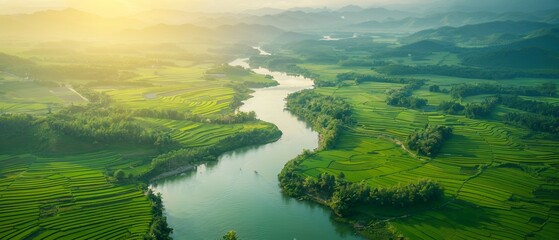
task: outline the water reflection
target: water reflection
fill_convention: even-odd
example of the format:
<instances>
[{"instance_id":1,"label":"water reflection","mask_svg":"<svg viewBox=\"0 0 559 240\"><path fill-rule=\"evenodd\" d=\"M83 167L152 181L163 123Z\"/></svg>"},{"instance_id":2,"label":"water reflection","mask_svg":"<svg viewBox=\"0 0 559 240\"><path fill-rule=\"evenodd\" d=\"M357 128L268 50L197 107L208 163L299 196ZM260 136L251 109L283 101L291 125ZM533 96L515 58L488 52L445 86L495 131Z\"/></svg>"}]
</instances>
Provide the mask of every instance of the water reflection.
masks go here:
<instances>
[{"instance_id":1,"label":"water reflection","mask_svg":"<svg viewBox=\"0 0 559 240\"><path fill-rule=\"evenodd\" d=\"M181 175L161 180L154 186L154 190L162 193L167 216L169 223L175 230L173 235L174 239L218 239L226 232L234 228L243 239L362 239L354 235L350 225L336 222L328 208L320 205L287 197L282 194L278 186L277 176L286 162L295 157L305 149L315 149L318 143L318 134L310 129L309 125L299 120L284 109L284 99L289 93L312 87L312 82L307 79L261 69L258 72L272 75L281 84L276 87L257 89L241 108L240 111L255 111L260 119L274 123L284 132L282 138L276 142L259 146L250 146L226 153L220 156L218 161L206 163L193 170ZM240 64L246 64L246 60L236 60Z\"/></svg>"}]
</instances>

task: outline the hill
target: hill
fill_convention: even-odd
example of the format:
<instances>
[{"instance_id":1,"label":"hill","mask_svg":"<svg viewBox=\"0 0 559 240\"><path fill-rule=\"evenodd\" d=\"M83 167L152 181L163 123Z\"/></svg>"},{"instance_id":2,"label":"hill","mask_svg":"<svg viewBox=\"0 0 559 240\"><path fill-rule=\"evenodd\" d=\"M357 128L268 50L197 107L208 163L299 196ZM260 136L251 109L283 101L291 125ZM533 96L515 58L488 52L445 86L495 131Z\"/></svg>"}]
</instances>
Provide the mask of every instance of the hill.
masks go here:
<instances>
[{"instance_id":1,"label":"hill","mask_svg":"<svg viewBox=\"0 0 559 240\"><path fill-rule=\"evenodd\" d=\"M549 34L525 39L508 44L500 46L471 50L466 52L461 55L462 62L467 65L497 68L537 69L559 69L559 47L557 44L559 41L559 37Z\"/></svg>"},{"instance_id":2,"label":"hill","mask_svg":"<svg viewBox=\"0 0 559 240\"><path fill-rule=\"evenodd\" d=\"M535 14L537 13L515 13L469 12L448 12L444 13L439 13L422 16L408 16L404 18L388 18L383 20L373 19L347 26L350 28L358 30L373 30L382 29L383 31L390 30L391 32L414 31L419 31L432 28L451 27L461 27L467 25L473 25L491 22L502 21L546 22L553 23L553 14L549 13ZM420 39L414 39L414 41L418 41Z\"/></svg>"},{"instance_id":3,"label":"hill","mask_svg":"<svg viewBox=\"0 0 559 240\"><path fill-rule=\"evenodd\" d=\"M263 42L272 41L280 37L284 40L288 41L291 39L304 39L306 35L302 34L296 34L286 35L286 32L276 27L272 26L253 24L246 24L224 25L213 28L196 26L191 24L174 25L162 24L158 24L150 27L139 29L128 29L120 32L116 35L121 40L148 42L186 42L201 43L210 41L213 42Z\"/></svg>"},{"instance_id":4,"label":"hill","mask_svg":"<svg viewBox=\"0 0 559 240\"><path fill-rule=\"evenodd\" d=\"M499 45L509 43L513 41L522 39L523 35L539 30L554 27L555 25L546 23L522 21L496 21L492 22L478 24L468 25L460 27L445 27L434 29L424 30L411 35L400 40L405 43L411 43L427 39L451 42L462 45L472 46L487 45Z\"/></svg>"},{"instance_id":5,"label":"hill","mask_svg":"<svg viewBox=\"0 0 559 240\"><path fill-rule=\"evenodd\" d=\"M2 34L1 38L6 39L30 40L45 39L69 39L92 40L106 37L112 33L129 28L144 27L146 24L136 20L125 18L107 18L70 8L62 10L52 10L42 11L31 14L5 15L0 16L0 29L2 29Z\"/></svg>"}]
</instances>

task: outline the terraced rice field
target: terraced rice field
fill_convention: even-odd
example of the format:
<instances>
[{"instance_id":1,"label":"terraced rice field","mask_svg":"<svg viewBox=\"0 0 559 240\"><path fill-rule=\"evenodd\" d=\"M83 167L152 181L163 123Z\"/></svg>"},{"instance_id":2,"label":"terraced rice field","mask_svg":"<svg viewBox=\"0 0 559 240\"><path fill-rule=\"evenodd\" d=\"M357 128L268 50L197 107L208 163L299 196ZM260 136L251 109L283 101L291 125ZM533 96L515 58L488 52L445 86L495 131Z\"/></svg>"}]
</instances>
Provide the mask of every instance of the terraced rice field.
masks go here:
<instances>
[{"instance_id":1,"label":"terraced rice field","mask_svg":"<svg viewBox=\"0 0 559 240\"><path fill-rule=\"evenodd\" d=\"M117 186L107 181L103 173L104 169L120 159L120 156L110 152L101 151L93 153L62 157L38 157L31 155L20 155L16 156L0 155L0 223L0 239L23 239L27 238L40 239L117 239L124 238L141 239L148 230L151 219L151 204L141 191L130 185Z\"/></svg>"},{"instance_id":2,"label":"terraced rice field","mask_svg":"<svg viewBox=\"0 0 559 240\"><path fill-rule=\"evenodd\" d=\"M398 84L378 83L365 83L360 85L338 88L318 88L318 92L345 98L352 105L355 124L345 129L335 149L319 152L303 162L300 167L307 176L316 176L324 171L335 175L343 171L347 179L354 182L365 181L372 186L390 186L423 178L430 178L442 184L446 190L444 202L428 209L416 209L406 213L390 212L380 209L361 209L365 213L388 218L397 217L389 222L397 231L413 239L557 239L559 222L559 186L557 182L559 174L559 142L545 139L525 138L529 131L492 120L474 120L459 116L444 115L437 112L425 112L389 106L384 103L385 90L402 86ZM421 128L426 124L453 126L454 136L445 143L441 152L435 158L419 157L401 147L401 143L414 129ZM436 103L447 97L420 90L418 94Z\"/></svg>"},{"instance_id":3,"label":"terraced rice field","mask_svg":"<svg viewBox=\"0 0 559 240\"><path fill-rule=\"evenodd\" d=\"M222 86L222 84L206 83L184 85L186 84L168 87L158 87L108 90L106 93L117 102L132 109L171 109L181 111L187 111L199 115L209 115L224 112L230 109L230 104L235 91L231 88Z\"/></svg>"},{"instance_id":4,"label":"terraced rice field","mask_svg":"<svg viewBox=\"0 0 559 240\"><path fill-rule=\"evenodd\" d=\"M183 121L164 119L143 118L139 118L139 120L153 128L160 129L164 129L170 132L172 139L176 140L182 144L189 147L198 147L215 145L221 140L240 131L258 128L264 128L269 127L269 125L258 121L240 124L213 124Z\"/></svg>"},{"instance_id":5,"label":"terraced rice field","mask_svg":"<svg viewBox=\"0 0 559 240\"><path fill-rule=\"evenodd\" d=\"M143 69L135 70L143 76L133 80L135 81L144 82L148 81L154 85L150 87L105 87L97 90L106 92L117 103L132 109L141 109L145 108L154 109L169 109L188 112L198 115L214 115L231 112L231 105L235 92L231 84L234 83L270 83L273 81L259 75L253 74L246 76L230 76L224 75L223 78L208 80L204 78L206 71L213 65L204 64L185 67L171 67L154 70Z\"/></svg>"}]
</instances>

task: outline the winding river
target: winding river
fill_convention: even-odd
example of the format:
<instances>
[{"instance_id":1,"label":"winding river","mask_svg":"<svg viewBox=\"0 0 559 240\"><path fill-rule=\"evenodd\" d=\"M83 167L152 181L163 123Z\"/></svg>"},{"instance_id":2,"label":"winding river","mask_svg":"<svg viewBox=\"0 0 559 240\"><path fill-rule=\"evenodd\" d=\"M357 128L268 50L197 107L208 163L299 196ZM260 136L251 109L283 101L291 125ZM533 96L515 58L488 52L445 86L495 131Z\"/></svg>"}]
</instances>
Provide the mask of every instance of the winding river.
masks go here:
<instances>
[{"instance_id":1,"label":"winding river","mask_svg":"<svg viewBox=\"0 0 559 240\"><path fill-rule=\"evenodd\" d=\"M281 194L278 184L277 176L286 162L292 159L306 149L314 149L318 145L318 134L312 131L308 125L284 110L284 98L290 93L309 88L313 85L312 80L288 75L260 68L253 69L256 73L272 75L281 85L268 88L257 89L241 108L240 111L255 111L259 119L278 125L283 133L282 138L276 142L264 145L244 148L224 154L214 163L201 165L191 172L158 181L153 187L154 191L162 193L168 223L174 228L173 239L220 239L228 230L235 230L241 239L313 239L363 239L355 234L351 226L339 223L332 219L330 210L320 205L287 197ZM229 64L248 68L247 59L237 59Z\"/></svg>"}]
</instances>

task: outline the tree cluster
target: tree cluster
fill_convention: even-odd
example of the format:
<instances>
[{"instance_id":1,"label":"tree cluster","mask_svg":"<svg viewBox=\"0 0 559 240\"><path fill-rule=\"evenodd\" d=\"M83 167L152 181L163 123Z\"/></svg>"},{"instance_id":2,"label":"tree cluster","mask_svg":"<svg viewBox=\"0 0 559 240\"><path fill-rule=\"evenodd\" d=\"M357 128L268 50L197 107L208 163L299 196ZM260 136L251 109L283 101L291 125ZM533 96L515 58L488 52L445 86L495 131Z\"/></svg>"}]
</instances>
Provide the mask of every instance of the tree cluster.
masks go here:
<instances>
[{"instance_id":1,"label":"tree cluster","mask_svg":"<svg viewBox=\"0 0 559 240\"><path fill-rule=\"evenodd\" d=\"M154 194L150 188L147 192L147 196L151 204L151 212L153 217L150 226L149 231L144 237L144 239L149 240L171 240L171 234L173 231L173 229L167 225L166 217L163 214L164 207L162 201L161 193Z\"/></svg>"},{"instance_id":2,"label":"tree cluster","mask_svg":"<svg viewBox=\"0 0 559 240\"><path fill-rule=\"evenodd\" d=\"M427 105L428 100L423 98L419 98L412 96L413 91L418 89L425 84L425 81L420 80L414 81L409 83L403 87L398 89L392 89L387 91L387 95L386 102L389 105L415 109L419 109Z\"/></svg>"},{"instance_id":3,"label":"tree cluster","mask_svg":"<svg viewBox=\"0 0 559 240\"><path fill-rule=\"evenodd\" d=\"M157 145L162 148L167 147L174 144L168 133L161 132L153 129L149 129L142 126L133 121L133 117L127 111L118 109L94 107L90 105L85 107L77 106L73 106L68 108L48 117L47 121L51 129L63 134L83 139L106 143L129 142L141 144L146 144Z\"/></svg>"},{"instance_id":4,"label":"tree cluster","mask_svg":"<svg viewBox=\"0 0 559 240\"><path fill-rule=\"evenodd\" d=\"M534 131L547 133L555 135L559 135L559 118L550 116L546 116L538 114L530 113L508 113L503 117L503 121L507 123L523 127L525 127Z\"/></svg>"},{"instance_id":5,"label":"tree cluster","mask_svg":"<svg viewBox=\"0 0 559 240\"><path fill-rule=\"evenodd\" d=\"M240 66L232 66L228 64L220 64L206 71L206 74L224 74L230 76L247 76L249 75L253 72Z\"/></svg>"},{"instance_id":6,"label":"tree cluster","mask_svg":"<svg viewBox=\"0 0 559 240\"><path fill-rule=\"evenodd\" d=\"M430 85L429 87L429 91L432 92L442 92L445 90L441 90L440 86L438 85Z\"/></svg>"},{"instance_id":7,"label":"tree cluster","mask_svg":"<svg viewBox=\"0 0 559 240\"><path fill-rule=\"evenodd\" d=\"M545 102L530 100L525 100L517 96L504 96L499 96L499 103L510 108L518 109L524 111L542 115L555 117L559 117L559 107L558 105Z\"/></svg>"},{"instance_id":8,"label":"tree cluster","mask_svg":"<svg viewBox=\"0 0 559 240\"><path fill-rule=\"evenodd\" d=\"M302 91L290 94L287 98L287 108L296 115L313 124L313 126L320 134L320 139L319 146L323 149L328 149L334 146L338 138L343 125L350 123L351 109L350 105L340 98L318 94L313 90L304 90Z\"/></svg>"},{"instance_id":9,"label":"tree cluster","mask_svg":"<svg viewBox=\"0 0 559 240\"><path fill-rule=\"evenodd\" d=\"M384 74L393 75L406 75L429 74L464 78L479 79L492 79L496 80L503 79L508 79L524 77L547 78L555 79L559 77L559 73L555 71L517 71L509 69L498 69L484 68L443 65L426 65L420 66L398 65L389 65L387 66L377 68L376 71Z\"/></svg>"},{"instance_id":10,"label":"tree cluster","mask_svg":"<svg viewBox=\"0 0 559 240\"><path fill-rule=\"evenodd\" d=\"M490 115L492 111L496 106L499 102L499 97L486 97L483 102L479 103L469 103L465 105L465 106L455 101L445 101L441 102L438 108L441 111L448 114L459 115L464 115L469 118L474 119L478 119L486 117Z\"/></svg>"},{"instance_id":11,"label":"tree cluster","mask_svg":"<svg viewBox=\"0 0 559 240\"><path fill-rule=\"evenodd\" d=\"M377 75L363 74L352 72L348 72L344 73L336 74L336 82L340 83L347 80L352 80L357 85L364 82L373 82L390 83L407 84L411 84L415 82L421 82L425 83L427 80L422 80L407 78L392 77L381 75Z\"/></svg>"},{"instance_id":12,"label":"tree cluster","mask_svg":"<svg viewBox=\"0 0 559 240\"><path fill-rule=\"evenodd\" d=\"M489 116L497 104L498 102L498 98L496 97L487 97L489 98L485 98L483 102L479 103L471 103L467 104L464 108L464 114L467 118L476 119L483 118Z\"/></svg>"},{"instance_id":13,"label":"tree cluster","mask_svg":"<svg viewBox=\"0 0 559 240\"><path fill-rule=\"evenodd\" d=\"M98 104L104 106L108 106L110 103L110 97L106 94L101 92L97 92L89 88L84 85L80 85L75 87L75 90L78 92L92 103Z\"/></svg>"},{"instance_id":14,"label":"tree cluster","mask_svg":"<svg viewBox=\"0 0 559 240\"><path fill-rule=\"evenodd\" d=\"M493 84L469 84L465 83L452 86L450 93L451 97L455 99L462 99L466 97L485 94L508 94L512 95L535 96L554 96L556 91L556 85L550 82L534 87L529 87L525 86L521 87L507 87L499 85Z\"/></svg>"},{"instance_id":15,"label":"tree cluster","mask_svg":"<svg viewBox=\"0 0 559 240\"><path fill-rule=\"evenodd\" d=\"M407 137L405 144L409 149L417 151L419 154L431 157L435 156L441 148L445 140L451 137L452 133L452 128L445 126L436 126L426 125L424 129L414 131L414 132Z\"/></svg>"},{"instance_id":16,"label":"tree cluster","mask_svg":"<svg viewBox=\"0 0 559 240\"><path fill-rule=\"evenodd\" d=\"M316 199L328 205L338 214L342 216L350 216L358 205L366 205L385 206L395 208L406 208L434 201L442 197L444 190L441 185L433 181L427 179L423 179L413 183L401 184L387 188L383 187L371 187L364 182L354 183L345 180L345 176L342 171L337 177L327 173L322 173L316 178L308 177L304 177L296 172L296 167L304 158L308 157L311 153L307 152L289 162L279 175L280 186L285 194L295 197Z\"/></svg>"},{"instance_id":17,"label":"tree cluster","mask_svg":"<svg viewBox=\"0 0 559 240\"><path fill-rule=\"evenodd\" d=\"M131 114L136 117L143 117L165 119L180 120L184 120L196 122L210 123L221 124L234 124L248 122L257 120L255 112L241 112L225 114L222 114L218 116L206 116L196 115L186 112L180 112L175 110L167 109L138 109L136 110L130 110Z\"/></svg>"},{"instance_id":18,"label":"tree cluster","mask_svg":"<svg viewBox=\"0 0 559 240\"><path fill-rule=\"evenodd\" d=\"M465 107L461 104L457 102L453 101L443 101L439 104L438 109L444 113L449 114L456 115L460 115L464 113Z\"/></svg>"}]
</instances>

